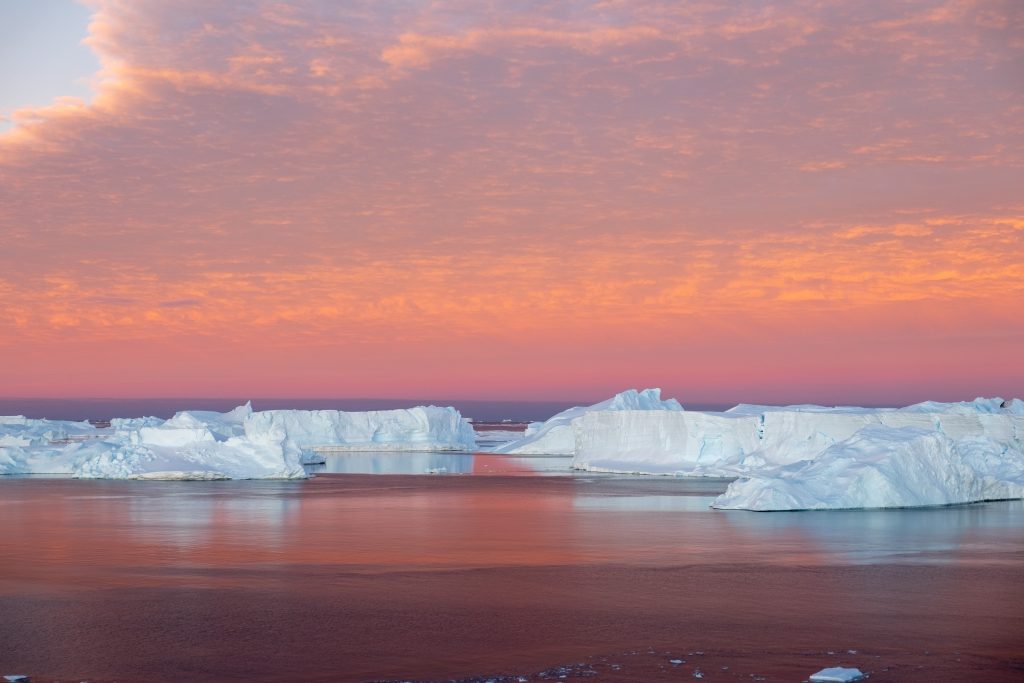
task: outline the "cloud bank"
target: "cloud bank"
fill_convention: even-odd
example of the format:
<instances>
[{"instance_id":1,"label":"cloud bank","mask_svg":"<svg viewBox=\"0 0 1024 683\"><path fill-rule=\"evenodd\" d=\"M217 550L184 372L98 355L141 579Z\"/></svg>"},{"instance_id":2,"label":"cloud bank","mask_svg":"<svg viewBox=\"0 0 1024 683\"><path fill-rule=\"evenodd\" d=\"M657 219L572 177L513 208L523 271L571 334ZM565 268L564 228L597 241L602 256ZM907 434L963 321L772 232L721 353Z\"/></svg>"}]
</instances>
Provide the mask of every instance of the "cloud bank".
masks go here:
<instances>
[{"instance_id":1,"label":"cloud bank","mask_svg":"<svg viewBox=\"0 0 1024 683\"><path fill-rule=\"evenodd\" d=\"M729 2L392 2L96 0L89 42L103 63L94 103L66 99L14 115L18 125L0 138L0 363L6 395L122 394L518 396L588 397L649 381L696 400L962 398L968 393L1020 393L1024 321L1024 10L1012 1L780 2L738 7Z\"/></svg>"}]
</instances>

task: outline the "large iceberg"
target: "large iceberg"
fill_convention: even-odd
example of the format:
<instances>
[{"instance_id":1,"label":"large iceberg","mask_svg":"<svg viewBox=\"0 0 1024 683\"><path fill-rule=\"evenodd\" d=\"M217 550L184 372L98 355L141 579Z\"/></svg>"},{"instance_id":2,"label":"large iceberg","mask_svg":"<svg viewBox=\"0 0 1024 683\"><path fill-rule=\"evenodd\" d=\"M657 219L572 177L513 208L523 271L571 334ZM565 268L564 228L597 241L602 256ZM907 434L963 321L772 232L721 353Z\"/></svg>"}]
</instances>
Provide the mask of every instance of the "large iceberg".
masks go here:
<instances>
[{"instance_id":1,"label":"large iceberg","mask_svg":"<svg viewBox=\"0 0 1024 683\"><path fill-rule=\"evenodd\" d=\"M631 389L620 393L609 399L590 406L579 406L567 409L542 422L531 423L527 428L523 438L505 444L495 449L495 453L521 454L574 455L576 444L573 429L573 421L589 413L595 412L636 411L684 411L677 399L661 399L659 388L640 390Z\"/></svg>"},{"instance_id":2,"label":"large iceberg","mask_svg":"<svg viewBox=\"0 0 1024 683\"><path fill-rule=\"evenodd\" d=\"M853 436L827 448L814 459L804 460L735 481L713 502L713 507L724 509L788 510L912 507L955 504L992 500L1024 498L1024 459L1018 451L1010 458L1004 445L985 437L950 438L936 431L913 427L893 428L870 426L857 431Z\"/></svg>"},{"instance_id":3,"label":"large iceberg","mask_svg":"<svg viewBox=\"0 0 1024 683\"><path fill-rule=\"evenodd\" d=\"M273 410L254 413L246 422L246 429L264 430L280 426L301 448L328 447L333 450L471 451L475 449L475 433L471 425L463 419L459 412L452 407L421 406L407 409L361 412L347 412L331 410L304 411L298 410Z\"/></svg>"},{"instance_id":4,"label":"large iceberg","mask_svg":"<svg viewBox=\"0 0 1024 683\"><path fill-rule=\"evenodd\" d=\"M1024 403L996 398L949 404L930 402L899 409L845 407L835 408L807 405L781 407L741 405L724 412L625 410L589 410L571 418L573 466L578 470L740 478L714 503L714 507L768 510L892 507L953 504L1024 496Z\"/></svg>"},{"instance_id":5,"label":"large iceberg","mask_svg":"<svg viewBox=\"0 0 1024 683\"><path fill-rule=\"evenodd\" d=\"M403 410L360 412L282 410L254 412L248 403L229 412L184 411L165 421L158 418L117 418L106 428L97 428L87 422L68 422L12 417L0 418L0 474L58 474L84 478L189 479L304 479L303 450L318 447L354 450L472 450L475 444L473 429L453 408L419 407Z\"/></svg>"}]
</instances>

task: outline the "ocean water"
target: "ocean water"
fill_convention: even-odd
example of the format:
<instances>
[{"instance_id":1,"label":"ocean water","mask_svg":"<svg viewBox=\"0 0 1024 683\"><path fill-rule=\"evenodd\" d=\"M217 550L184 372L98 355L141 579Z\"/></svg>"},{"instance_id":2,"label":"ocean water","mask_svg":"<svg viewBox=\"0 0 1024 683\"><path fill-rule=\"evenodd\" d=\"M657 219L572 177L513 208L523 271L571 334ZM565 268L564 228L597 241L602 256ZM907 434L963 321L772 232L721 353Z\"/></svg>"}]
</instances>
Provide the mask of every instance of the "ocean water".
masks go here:
<instances>
[{"instance_id":1,"label":"ocean water","mask_svg":"<svg viewBox=\"0 0 1024 683\"><path fill-rule=\"evenodd\" d=\"M800 681L825 666L858 666L876 681L1019 681L1024 670L1024 505L1021 501L913 510L774 513L711 510L706 506L725 487L725 480L572 474L550 462L531 470L530 459L474 456L455 474L344 474L346 456L331 456L317 477L299 482L140 482L0 477L0 674L29 673L34 680L147 681L602 680ZM409 454L375 454L401 463Z\"/></svg>"}]
</instances>

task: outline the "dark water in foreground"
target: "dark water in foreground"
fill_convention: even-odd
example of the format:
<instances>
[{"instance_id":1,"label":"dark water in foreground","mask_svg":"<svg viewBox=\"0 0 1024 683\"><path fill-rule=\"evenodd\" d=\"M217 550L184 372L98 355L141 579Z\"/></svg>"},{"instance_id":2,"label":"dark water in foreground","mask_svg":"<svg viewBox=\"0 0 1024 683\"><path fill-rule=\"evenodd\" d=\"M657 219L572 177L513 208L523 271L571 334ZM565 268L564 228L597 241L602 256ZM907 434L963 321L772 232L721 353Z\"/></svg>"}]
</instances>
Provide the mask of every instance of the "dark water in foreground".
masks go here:
<instances>
[{"instance_id":1,"label":"dark water in foreground","mask_svg":"<svg viewBox=\"0 0 1024 683\"><path fill-rule=\"evenodd\" d=\"M705 681L800 681L824 666L845 665L872 672L871 681L1007 681L1024 679L1024 503L1015 502L920 510L817 513L711 512L706 505L726 485L722 481L582 476L494 476L494 468L479 468L486 476L434 476L326 474L304 482L132 482L0 478L0 674L27 673L36 681L319 681L436 679L515 676L506 680L693 680L698 671Z\"/></svg>"}]
</instances>

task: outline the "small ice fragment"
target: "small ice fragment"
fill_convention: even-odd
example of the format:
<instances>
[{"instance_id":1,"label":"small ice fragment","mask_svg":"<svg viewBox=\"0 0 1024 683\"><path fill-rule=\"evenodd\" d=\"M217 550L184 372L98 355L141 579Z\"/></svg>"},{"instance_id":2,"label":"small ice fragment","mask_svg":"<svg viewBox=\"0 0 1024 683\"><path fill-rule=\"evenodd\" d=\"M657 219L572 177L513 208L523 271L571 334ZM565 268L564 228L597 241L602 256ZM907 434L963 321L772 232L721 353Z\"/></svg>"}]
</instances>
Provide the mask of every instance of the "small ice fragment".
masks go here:
<instances>
[{"instance_id":1,"label":"small ice fragment","mask_svg":"<svg viewBox=\"0 0 1024 683\"><path fill-rule=\"evenodd\" d=\"M822 670L810 676L810 683L847 683L861 680L865 677L860 670L856 668L831 667Z\"/></svg>"},{"instance_id":2,"label":"small ice fragment","mask_svg":"<svg viewBox=\"0 0 1024 683\"><path fill-rule=\"evenodd\" d=\"M5 675L3 678L9 683L29 683L31 678L27 675Z\"/></svg>"},{"instance_id":3,"label":"small ice fragment","mask_svg":"<svg viewBox=\"0 0 1024 683\"><path fill-rule=\"evenodd\" d=\"M693 677L696 679L702 679L705 675L698 669L693 672Z\"/></svg>"},{"instance_id":4,"label":"small ice fragment","mask_svg":"<svg viewBox=\"0 0 1024 683\"><path fill-rule=\"evenodd\" d=\"M670 662L673 666L678 666L685 662L683 661L685 660L677 659L671 659Z\"/></svg>"},{"instance_id":5,"label":"small ice fragment","mask_svg":"<svg viewBox=\"0 0 1024 683\"><path fill-rule=\"evenodd\" d=\"M847 654L855 655L859 653L858 652L856 649L848 649L847 652Z\"/></svg>"}]
</instances>

